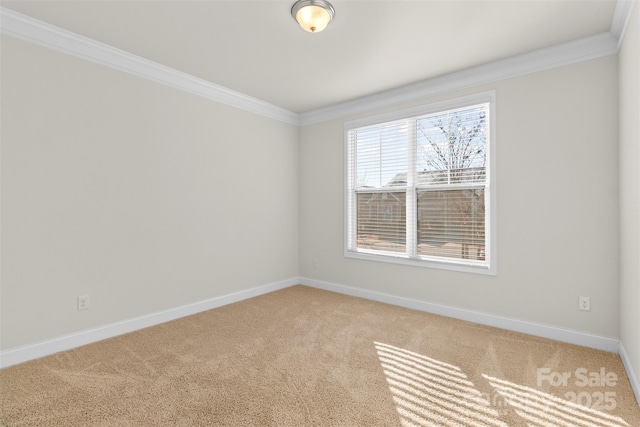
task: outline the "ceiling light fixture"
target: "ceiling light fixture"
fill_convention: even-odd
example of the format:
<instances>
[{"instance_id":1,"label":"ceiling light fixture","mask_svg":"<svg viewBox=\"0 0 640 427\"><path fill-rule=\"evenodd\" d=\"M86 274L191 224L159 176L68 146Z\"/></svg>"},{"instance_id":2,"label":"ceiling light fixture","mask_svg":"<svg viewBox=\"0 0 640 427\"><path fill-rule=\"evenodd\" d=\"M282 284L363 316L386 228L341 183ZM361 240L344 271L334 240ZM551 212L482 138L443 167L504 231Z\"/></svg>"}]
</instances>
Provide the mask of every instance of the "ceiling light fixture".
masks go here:
<instances>
[{"instance_id":1,"label":"ceiling light fixture","mask_svg":"<svg viewBox=\"0 0 640 427\"><path fill-rule=\"evenodd\" d=\"M324 30L328 24L333 18L335 14L335 11L332 5L326 0L298 0L292 7L291 14L304 30L312 33Z\"/></svg>"}]
</instances>

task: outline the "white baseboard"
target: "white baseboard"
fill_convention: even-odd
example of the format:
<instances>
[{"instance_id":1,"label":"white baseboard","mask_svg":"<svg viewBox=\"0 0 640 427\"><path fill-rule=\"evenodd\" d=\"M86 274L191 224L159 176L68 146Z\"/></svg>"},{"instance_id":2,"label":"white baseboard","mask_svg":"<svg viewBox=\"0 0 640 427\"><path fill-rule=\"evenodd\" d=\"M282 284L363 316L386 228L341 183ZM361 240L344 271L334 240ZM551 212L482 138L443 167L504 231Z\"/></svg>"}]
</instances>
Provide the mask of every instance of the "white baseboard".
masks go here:
<instances>
[{"instance_id":1,"label":"white baseboard","mask_svg":"<svg viewBox=\"0 0 640 427\"><path fill-rule=\"evenodd\" d=\"M0 368L7 367L134 331L250 298L299 284L321 289L454 318L574 344L616 353L624 349L617 339L598 336L562 328L519 320L432 303L359 288L301 277L295 277L289 279L264 285L230 294L171 309L62 336L36 343L0 351ZM637 396L640 396L640 387L625 354L620 353Z\"/></svg>"},{"instance_id":2,"label":"white baseboard","mask_svg":"<svg viewBox=\"0 0 640 427\"><path fill-rule=\"evenodd\" d=\"M468 310L406 298L384 293L327 282L301 277L299 283L309 286L348 295L390 304L481 324L569 343L611 352L617 353L619 349L619 341L616 339L599 336L553 326L519 320Z\"/></svg>"},{"instance_id":3,"label":"white baseboard","mask_svg":"<svg viewBox=\"0 0 640 427\"><path fill-rule=\"evenodd\" d=\"M622 341L620 341L619 346L619 354L622 360L624 366L627 372L627 375L639 406L640 406L640 383L630 362L627 354L624 348Z\"/></svg>"},{"instance_id":4,"label":"white baseboard","mask_svg":"<svg viewBox=\"0 0 640 427\"><path fill-rule=\"evenodd\" d=\"M264 285L249 289L166 310L98 327L73 333L36 343L8 349L0 352L0 369L67 350L162 323L243 300L292 286L299 283L298 278L294 277L289 279Z\"/></svg>"}]
</instances>

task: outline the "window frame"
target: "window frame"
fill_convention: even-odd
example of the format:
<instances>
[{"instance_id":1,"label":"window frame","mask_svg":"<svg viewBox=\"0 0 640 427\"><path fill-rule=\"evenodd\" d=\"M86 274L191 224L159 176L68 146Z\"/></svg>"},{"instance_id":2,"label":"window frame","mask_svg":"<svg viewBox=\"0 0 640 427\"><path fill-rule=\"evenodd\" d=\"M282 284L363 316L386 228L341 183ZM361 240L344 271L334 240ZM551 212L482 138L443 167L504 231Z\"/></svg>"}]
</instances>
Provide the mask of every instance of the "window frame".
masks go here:
<instances>
[{"instance_id":1,"label":"window frame","mask_svg":"<svg viewBox=\"0 0 640 427\"><path fill-rule=\"evenodd\" d=\"M491 91L444 101L345 122L344 130L344 256L348 258L456 271L493 275L497 275L496 243L497 239L496 191L495 187L496 179L496 148L495 137L496 131L495 92ZM403 119L413 119L417 117L473 106L479 104L488 104L488 135L486 143L487 157L485 182L482 186L485 192L485 233L487 241L485 249L486 264L475 263L471 261L452 258L426 259L414 254L362 249L357 248L357 234L355 230L357 222L357 192L355 188L355 176L351 176L350 171L355 168L355 147L350 146L349 131L355 129ZM408 246L413 248L417 235L417 210L415 206L409 210L409 204L416 200L419 189L415 186L407 186L405 191L407 204L407 224L406 237ZM416 154L414 151L410 156L409 167L414 165ZM415 147L409 149L415 151Z\"/></svg>"}]
</instances>

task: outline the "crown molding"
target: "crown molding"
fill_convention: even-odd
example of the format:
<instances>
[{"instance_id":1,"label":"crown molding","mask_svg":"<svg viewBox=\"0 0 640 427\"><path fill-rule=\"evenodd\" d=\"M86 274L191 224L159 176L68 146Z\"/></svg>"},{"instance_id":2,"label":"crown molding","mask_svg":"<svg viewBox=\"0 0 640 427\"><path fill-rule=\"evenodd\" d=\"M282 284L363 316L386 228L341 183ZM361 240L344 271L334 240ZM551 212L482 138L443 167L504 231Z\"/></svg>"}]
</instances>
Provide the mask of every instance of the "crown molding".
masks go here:
<instances>
[{"instance_id":1,"label":"crown molding","mask_svg":"<svg viewBox=\"0 0 640 427\"><path fill-rule=\"evenodd\" d=\"M617 0L611 25L610 31L618 41L617 45L619 49L623 41L626 29L631 16L631 13L636 2L636 0Z\"/></svg>"},{"instance_id":2,"label":"crown molding","mask_svg":"<svg viewBox=\"0 0 640 427\"><path fill-rule=\"evenodd\" d=\"M444 75L299 114L132 54L5 8L0 6L0 30L4 34L75 56L222 103L292 125L303 126L404 103L441 94L589 60L617 53L624 34L627 23L636 0L617 0L610 31L581 39Z\"/></svg>"},{"instance_id":3,"label":"crown molding","mask_svg":"<svg viewBox=\"0 0 640 427\"><path fill-rule=\"evenodd\" d=\"M501 60L496 61L385 91L303 113L300 116L300 126L307 125L408 102L419 99L502 80L589 60L617 53L617 39L611 32L605 32L600 34Z\"/></svg>"},{"instance_id":4,"label":"crown molding","mask_svg":"<svg viewBox=\"0 0 640 427\"><path fill-rule=\"evenodd\" d=\"M299 114L207 81L116 48L19 13L0 6L0 28L2 33L20 39L51 49L69 54L102 65L216 101L221 103L293 125L299 125Z\"/></svg>"}]
</instances>

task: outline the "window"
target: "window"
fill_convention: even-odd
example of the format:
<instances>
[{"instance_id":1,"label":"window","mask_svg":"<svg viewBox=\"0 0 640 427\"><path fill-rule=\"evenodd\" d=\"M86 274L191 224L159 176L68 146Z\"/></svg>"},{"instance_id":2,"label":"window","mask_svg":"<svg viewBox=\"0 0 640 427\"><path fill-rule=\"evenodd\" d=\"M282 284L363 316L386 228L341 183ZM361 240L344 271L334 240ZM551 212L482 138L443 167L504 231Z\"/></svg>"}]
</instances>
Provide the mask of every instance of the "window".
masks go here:
<instances>
[{"instance_id":1,"label":"window","mask_svg":"<svg viewBox=\"0 0 640 427\"><path fill-rule=\"evenodd\" d=\"M346 169L345 256L349 257L495 274L495 237L492 233L492 215L494 203L492 182L493 94L485 94L477 96L378 117L350 122L345 125Z\"/></svg>"}]
</instances>

